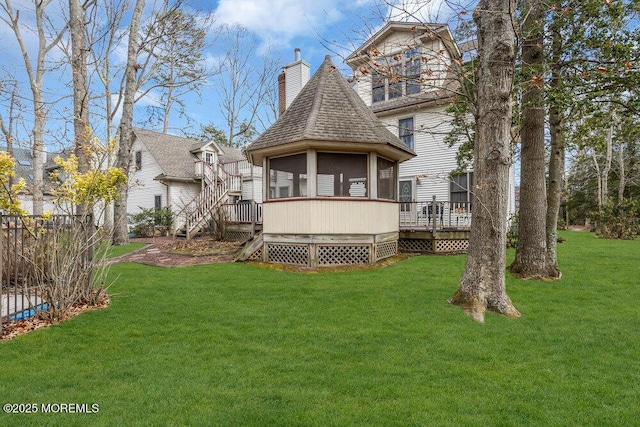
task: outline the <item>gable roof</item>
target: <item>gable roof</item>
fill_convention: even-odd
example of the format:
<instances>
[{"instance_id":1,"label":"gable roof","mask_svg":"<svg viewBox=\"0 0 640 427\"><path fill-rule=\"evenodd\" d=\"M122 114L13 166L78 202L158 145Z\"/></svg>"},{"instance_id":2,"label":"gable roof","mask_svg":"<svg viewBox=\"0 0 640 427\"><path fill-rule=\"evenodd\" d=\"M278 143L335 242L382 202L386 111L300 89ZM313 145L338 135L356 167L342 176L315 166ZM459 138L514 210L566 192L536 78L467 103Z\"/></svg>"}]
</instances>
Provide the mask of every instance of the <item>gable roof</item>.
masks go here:
<instances>
[{"instance_id":1,"label":"gable roof","mask_svg":"<svg viewBox=\"0 0 640 427\"><path fill-rule=\"evenodd\" d=\"M26 186L22 192L29 195L32 191L33 182L34 178L33 173L33 157L31 149L20 147L12 147L12 156L15 161L14 171L15 175L13 178L14 182L20 179L24 179ZM47 194L51 191L52 183L50 173L59 168L54 160L57 156L66 159L73 152L72 148L65 148L60 151L46 153L46 160L43 169L43 183L44 187L43 191ZM7 145L0 145L0 151L7 151Z\"/></svg>"},{"instance_id":2,"label":"gable roof","mask_svg":"<svg viewBox=\"0 0 640 427\"><path fill-rule=\"evenodd\" d=\"M164 177L175 179L194 179L195 170L194 162L198 157L190 152L192 146L196 141L190 139L168 134L143 129L135 128L133 131L137 140L144 144L147 149L156 161L162 170Z\"/></svg>"},{"instance_id":3,"label":"gable roof","mask_svg":"<svg viewBox=\"0 0 640 427\"><path fill-rule=\"evenodd\" d=\"M303 142L302 146L320 146L338 142L347 150L355 149L357 144L364 144L395 152L395 158L403 160L415 156L415 153L381 123L331 62L330 56L327 55L323 63L294 100L290 106L275 123L264 132L245 150L258 165L263 153L277 147Z\"/></svg>"},{"instance_id":4,"label":"gable roof","mask_svg":"<svg viewBox=\"0 0 640 427\"><path fill-rule=\"evenodd\" d=\"M355 50L346 58L345 62L350 63L354 62L367 61L370 59L369 50L381 43L393 33L402 33L413 34L416 40L423 42L429 39L440 38L453 58L461 57L460 50L454 41L453 37L447 24L435 23L402 22L394 21L389 21L379 30L365 41L361 47Z\"/></svg>"},{"instance_id":5,"label":"gable roof","mask_svg":"<svg viewBox=\"0 0 640 427\"><path fill-rule=\"evenodd\" d=\"M160 176L164 179L185 180L193 180L195 172L194 163L199 158L193 153L201 151L210 146L219 153L219 158L221 162L227 162L240 160L244 160L244 157L237 149L229 147L220 147L212 141L198 141L193 139L137 128L134 129L135 137L143 143L159 165L163 172Z\"/></svg>"}]
</instances>

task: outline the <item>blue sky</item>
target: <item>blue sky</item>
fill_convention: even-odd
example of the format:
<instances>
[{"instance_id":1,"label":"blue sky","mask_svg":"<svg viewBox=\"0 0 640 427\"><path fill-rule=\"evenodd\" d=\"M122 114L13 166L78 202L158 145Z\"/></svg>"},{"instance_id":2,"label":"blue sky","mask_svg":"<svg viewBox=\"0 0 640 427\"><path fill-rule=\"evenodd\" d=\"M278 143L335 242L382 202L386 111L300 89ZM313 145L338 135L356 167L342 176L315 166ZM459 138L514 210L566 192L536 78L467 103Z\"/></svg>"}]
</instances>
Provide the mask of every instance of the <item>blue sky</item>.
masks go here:
<instances>
[{"instance_id":1,"label":"blue sky","mask_svg":"<svg viewBox=\"0 0 640 427\"><path fill-rule=\"evenodd\" d=\"M445 22L450 15L445 0L241 0L220 0L216 1L192 0L195 9L204 14L214 14L218 24L240 24L255 34L259 42L255 54L259 56L268 50L283 66L293 61L295 47L302 49L302 58L310 63L312 74L328 54L345 75L350 71L342 61L352 50L383 25L384 20L390 16L393 20L418 19L433 22ZM26 108L22 116L18 138L27 143L33 113L29 112L30 94L25 76L23 61L13 34L4 22L0 22L0 74L4 82L0 89L5 91L5 97L0 92L0 113L6 121L8 104L6 97L8 75L20 84L22 101ZM50 145L60 145L69 139L69 131L70 100L63 97L71 92L65 84L71 80L69 67L63 67L58 70L48 74L45 83L45 92L48 99L55 100L48 114L47 137ZM213 123L220 128L224 128L224 123L220 120L215 91L215 82L211 80L199 99L195 97L186 99L187 114L190 118L190 125L175 118L172 126L196 131L200 124ZM37 37L26 28L33 22L33 4L31 0L13 0L13 8L21 10L21 19L26 25L24 33L27 46L32 56L36 55ZM67 9L68 0L53 0L49 9L54 25L65 21L59 11ZM142 101L136 111L138 122L145 113L143 107L154 102L153 93ZM62 51L53 49L48 58L51 63L63 57ZM208 54L212 59L221 54L213 48ZM409 10L413 16L409 17L399 10ZM153 0L147 0L149 6Z\"/></svg>"}]
</instances>

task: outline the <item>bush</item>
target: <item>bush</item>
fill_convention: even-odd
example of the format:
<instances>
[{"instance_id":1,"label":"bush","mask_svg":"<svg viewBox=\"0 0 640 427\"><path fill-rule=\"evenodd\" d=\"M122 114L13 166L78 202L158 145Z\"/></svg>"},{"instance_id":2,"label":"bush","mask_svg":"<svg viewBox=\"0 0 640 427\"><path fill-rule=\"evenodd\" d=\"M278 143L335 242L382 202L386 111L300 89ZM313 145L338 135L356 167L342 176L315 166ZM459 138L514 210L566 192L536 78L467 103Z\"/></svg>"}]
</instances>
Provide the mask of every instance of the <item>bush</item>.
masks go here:
<instances>
[{"instance_id":1,"label":"bush","mask_svg":"<svg viewBox=\"0 0 640 427\"><path fill-rule=\"evenodd\" d=\"M141 211L130 216L131 221L134 225L133 232L136 236L151 237L155 235L156 231L160 231L163 235L168 233L173 221L173 213L169 207L159 208L144 208L140 207Z\"/></svg>"},{"instance_id":2,"label":"bush","mask_svg":"<svg viewBox=\"0 0 640 427\"><path fill-rule=\"evenodd\" d=\"M614 204L611 200L602 206L600 210L591 213L591 216L597 224L596 232L601 237L611 239L633 240L640 235L640 203L638 200L624 199L620 203Z\"/></svg>"}]
</instances>

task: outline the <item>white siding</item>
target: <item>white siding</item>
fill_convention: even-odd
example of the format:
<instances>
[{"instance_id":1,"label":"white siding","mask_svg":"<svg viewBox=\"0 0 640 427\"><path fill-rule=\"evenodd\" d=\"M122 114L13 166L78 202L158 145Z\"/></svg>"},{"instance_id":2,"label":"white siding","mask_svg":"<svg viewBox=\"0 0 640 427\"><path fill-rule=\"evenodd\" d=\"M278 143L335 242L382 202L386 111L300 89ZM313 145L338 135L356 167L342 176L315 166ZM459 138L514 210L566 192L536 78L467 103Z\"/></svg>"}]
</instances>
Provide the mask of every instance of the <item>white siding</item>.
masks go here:
<instances>
[{"instance_id":1,"label":"white siding","mask_svg":"<svg viewBox=\"0 0 640 427\"><path fill-rule=\"evenodd\" d=\"M23 194L18 194L18 200L20 203L20 207L27 212L28 215L33 215L33 199L31 195ZM54 203L53 197L44 195L43 204L43 212L52 212L55 214L65 214L66 212L60 211Z\"/></svg>"},{"instance_id":2,"label":"white siding","mask_svg":"<svg viewBox=\"0 0 640 427\"><path fill-rule=\"evenodd\" d=\"M445 113L446 105L423 110L419 110L413 113L405 113L386 116L380 119L393 134L398 134L398 120L409 117L414 117L414 150L418 156L400 164L399 169L399 180L418 178L416 185L417 200L422 201L430 200L434 194L439 200L449 200L449 174L457 167L456 160L457 147L449 148L444 142L444 138L451 128L449 115Z\"/></svg>"},{"instance_id":3,"label":"white siding","mask_svg":"<svg viewBox=\"0 0 640 427\"><path fill-rule=\"evenodd\" d=\"M421 65L422 77L426 80L422 91L427 92L431 90L439 89L444 83L444 79L451 62L450 54L443 43L438 39L422 45L421 50L422 57L426 60L421 61ZM385 57L406 51L410 46L414 46L416 42L413 36L410 36L405 33L398 33L390 36L382 45L377 46L382 56L376 61L384 72L387 64ZM372 84L371 71L377 68L375 65L370 64L365 67L366 73L362 73L360 69L355 69L354 73L356 84L356 92L368 107L372 105Z\"/></svg>"},{"instance_id":4,"label":"white siding","mask_svg":"<svg viewBox=\"0 0 640 427\"><path fill-rule=\"evenodd\" d=\"M262 177L256 177L249 179L244 179L242 187L242 200L253 200L258 203L262 203L263 199L262 194Z\"/></svg>"},{"instance_id":5,"label":"white siding","mask_svg":"<svg viewBox=\"0 0 640 427\"><path fill-rule=\"evenodd\" d=\"M169 186L167 198L174 214L178 212L194 199L200 190L200 185L196 183L188 183L174 182ZM163 198L163 205L166 205Z\"/></svg>"},{"instance_id":6,"label":"white siding","mask_svg":"<svg viewBox=\"0 0 640 427\"><path fill-rule=\"evenodd\" d=\"M295 98L300 92L304 86L310 79L310 65L304 61L298 61L285 68L286 77L285 78L285 96L286 108L288 108Z\"/></svg>"},{"instance_id":7,"label":"white siding","mask_svg":"<svg viewBox=\"0 0 640 427\"><path fill-rule=\"evenodd\" d=\"M127 204L127 210L130 215L139 212L143 208L149 209L155 207L155 195L162 195L163 205L166 206L166 186L159 182L153 179L163 172L158 164L140 140L136 140L131 151L131 164L129 176L129 188ZM142 150L142 164L140 170L136 169L135 160L135 153Z\"/></svg>"},{"instance_id":8,"label":"white siding","mask_svg":"<svg viewBox=\"0 0 640 427\"><path fill-rule=\"evenodd\" d=\"M376 234L394 232L399 232L399 208L397 203L366 200L348 200L304 199L264 203L263 208L264 234Z\"/></svg>"}]
</instances>

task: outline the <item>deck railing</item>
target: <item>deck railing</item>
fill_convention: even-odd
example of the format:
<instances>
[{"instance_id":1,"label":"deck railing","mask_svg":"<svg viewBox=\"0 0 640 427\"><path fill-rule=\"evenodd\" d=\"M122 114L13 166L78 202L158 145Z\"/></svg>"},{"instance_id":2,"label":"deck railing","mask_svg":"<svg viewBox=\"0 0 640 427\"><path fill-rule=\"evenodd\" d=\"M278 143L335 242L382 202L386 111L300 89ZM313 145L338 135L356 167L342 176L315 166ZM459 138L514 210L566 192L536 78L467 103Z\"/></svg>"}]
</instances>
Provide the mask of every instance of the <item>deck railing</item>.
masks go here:
<instances>
[{"instance_id":1,"label":"deck railing","mask_svg":"<svg viewBox=\"0 0 640 427\"><path fill-rule=\"evenodd\" d=\"M241 203L229 204L224 204L223 207L227 222L234 223L245 223L262 224L262 204L254 202L239 202Z\"/></svg>"},{"instance_id":2,"label":"deck railing","mask_svg":"<svg viewBox=\"0 0 640 427\"><path fill-rule=\"evenodd\" d=\"M246 160L237 161L221 163L222 166L228 173L237 175L246 176L252 176L254 170L254 166Z\"/></svg>"},{"instance_id":3,"label":"deck railing","mask_svg":"<svg viewBox=\"0 0 640 427\"><path fill-rule=\"evenodd\" d=\"M435 199L431 201L405 202L400 202L400 229L425 229L429 230L450 229L458 229L465 230L470 228L471 224L471 206L470 202L439 201Z\"/></svg>"}]
</instances>

